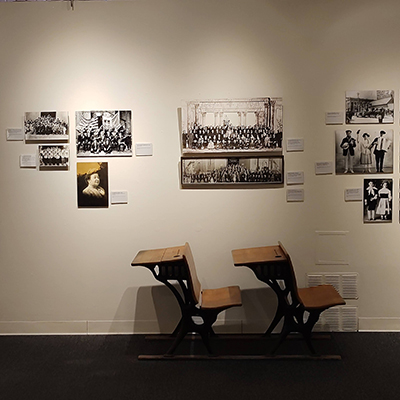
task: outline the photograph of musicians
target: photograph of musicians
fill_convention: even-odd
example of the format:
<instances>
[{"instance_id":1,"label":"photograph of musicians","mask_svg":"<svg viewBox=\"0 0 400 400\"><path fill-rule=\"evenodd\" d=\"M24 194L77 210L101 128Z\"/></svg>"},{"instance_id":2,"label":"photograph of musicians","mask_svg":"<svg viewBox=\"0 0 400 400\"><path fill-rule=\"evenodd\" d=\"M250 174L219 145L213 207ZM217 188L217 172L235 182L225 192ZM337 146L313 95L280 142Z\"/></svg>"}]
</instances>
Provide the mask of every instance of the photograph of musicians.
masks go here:
<instances>
[{"instance_id":1,"label":"photograph of musicians","mask_svg":"<svg viewBox=\"0 0 400 400\"><path fill-rule=\"evenodd\" d=\"M376 164L376 172L384 172L383 169L384 161L384 157L389 148L391 144L391 140L385 137L386 133L385 131L381 130L380 132L380 136L376 137L371 144L371 149L374 145L375 146L374 153Z\"/></svg>"},{"instance_id":2,"label":"photograph of musicians","mask_svg":"<svg viewBox=\"0 0 400 400\"><path fill-rule=\"evenodd\" d=\"M356 146L356 141L352 136L351 138L352 131L350 130L346 130L346 135L342 140L340 146L343 150L343 154L345 162L345 166L344 173L346 173L350 170L350 173L354 173L353 166L353 161L355 153L354 149Z\"/></svg>"}]
</instances>

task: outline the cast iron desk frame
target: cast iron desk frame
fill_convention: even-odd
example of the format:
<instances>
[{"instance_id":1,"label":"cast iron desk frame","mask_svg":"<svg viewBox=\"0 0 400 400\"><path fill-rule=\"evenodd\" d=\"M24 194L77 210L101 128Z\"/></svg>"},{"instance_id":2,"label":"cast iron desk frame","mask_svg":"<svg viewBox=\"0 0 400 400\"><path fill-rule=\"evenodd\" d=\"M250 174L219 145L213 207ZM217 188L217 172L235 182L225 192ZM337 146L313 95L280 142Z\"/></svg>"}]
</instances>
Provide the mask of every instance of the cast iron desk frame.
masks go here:
<instances>
[{"instance_id":1,"label":"cast iron desk frame","mask_svg":"<svg viewBox=\"0 0 400 400\"><path fill-rule=\"evenodd\" d=\"M185 246L174 247L161 249L140 251L132 262L131 266L141 266L145 267L151 271L155 279L164 284L169 288L177 300L181 311L181 318L179 322L171 336L176 338L163 357L172 357L175 350L189 332L194 332L199 333L206 348L210 355L213 355L209 340L209 337L215 335L212 326L216 320L220 309L202 309L198 307L193 295L193 291L191 287L192 282L190 278L188 268L183 256ZM182 295L177 289L170 281L177 281L182 291ZM193 317L201 317L201 323L195 323Z\"/></svg>"},{"instance_id":2,"label":"cast iron desk frame","mask_svg":"<svg viewBox=\"0 0 400 400\"><path fill-rule=\"evenodd\" d=\"M318 320L321 312L331 306L313 309L306 309L298 295L296 280L289 256L286 252L281 244L277 246L269 246L254 248L233 250L232 253L235 267L245 266L251 269L259 280L265 283L271 287L277 295L278 303L275 315L270 325L264 335L269 336L283 317L283 326L278 341L270 354L274 354L280 345L291 332L297 332L302 334L309 349L313 355L317 355L311 340L311 335L313 327Z\"/></svg>"}]
</instances>

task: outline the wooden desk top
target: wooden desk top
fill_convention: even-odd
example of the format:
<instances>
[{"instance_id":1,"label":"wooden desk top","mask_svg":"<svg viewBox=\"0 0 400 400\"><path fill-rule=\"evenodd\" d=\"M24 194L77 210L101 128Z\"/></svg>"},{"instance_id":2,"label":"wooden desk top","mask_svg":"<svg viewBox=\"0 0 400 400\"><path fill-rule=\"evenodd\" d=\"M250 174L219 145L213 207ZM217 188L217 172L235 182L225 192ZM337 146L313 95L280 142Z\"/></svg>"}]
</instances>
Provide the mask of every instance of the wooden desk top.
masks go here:
<instances>
[{"instance_id":1,"label":"wooden desk top","mask_svg":"<svg viewBox=\"0 0 400 400\"><path fill-rule=\"evenodd\" d=\"M287 262L287 259L281 249L279 245L273 246L268 246L252 248L232 250L233 261L235 266L249 266L253 264L265 264L273 262Z\"/></svg>"},{"instance_id":2,"label":"wooden desk top","mask_svg":"<svg viewBox=\"0 0 400 400\"><path fill-rule=\"evenodd\" d=\"M154 265L162 263L171 263L175 262L182 261L185 245L167 248L160 249L146 250L142 250L138 252L131 264L133 266L139 266Z\"/></svg>"}]
</instances>

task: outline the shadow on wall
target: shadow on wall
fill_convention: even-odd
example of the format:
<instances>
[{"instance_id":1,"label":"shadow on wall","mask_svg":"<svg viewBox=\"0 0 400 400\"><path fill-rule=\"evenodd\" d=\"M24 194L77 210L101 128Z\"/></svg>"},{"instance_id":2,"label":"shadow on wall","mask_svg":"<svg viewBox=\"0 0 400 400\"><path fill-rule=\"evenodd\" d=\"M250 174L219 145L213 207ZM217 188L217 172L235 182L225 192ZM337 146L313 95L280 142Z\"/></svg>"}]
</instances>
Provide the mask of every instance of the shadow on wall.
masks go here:
<instances>
[{"instance_id":1,"label":"shadow on wall","mask_svg":"<svg viewBox=\"0 0 400 400\"><path fill-rule=\"evenodd\" d=\"M242 325L243 327L242 332L245 334L253 334L263 333L267 330L275 315L278 302L277 301L277 297L274 291L270 288L266 286L266 287L242 290L242 310L243 314ZM281 324L280 322L273 332L280 332L281 328Z\"/></svg>"},{"instance_id":2,"label":"shadow on wall","mask_svg":"<svg viewBox=\"0 0 400 400\"><path fill-rule=\"evenodd\" d=\"M157 285L158 286L144 287L140 287L137 292L135 316L134 329L134 333L172 333L180 319L181 313L177 301L169 289L165 286ZM180 291L179 286L174 285L177 290Z\"/></svg>"},{"instance_id":3,"label":"shadow on wall","mask_svg":"<svg viewBox=\"0 0 400 400\"><path fill-rule=\"evenodd\" d=\"M235 307L227 310L220 314L219 318L213 326L217 333L264 333L267 329L275 314L277 303L275 294L269 287L242 290L242 307ZM163 286L152 286L150 287L141 287L137 290L136 303L136 308L134 314L133 333L172 333L179 321L181 316L180 308L174 296L168 288ZM124 294L124 299L130 292L130 288ZM135 300L129 295L132 306ZM176 289L180 292L180 286L174 285Z\"/></svg>"}]
</instances>

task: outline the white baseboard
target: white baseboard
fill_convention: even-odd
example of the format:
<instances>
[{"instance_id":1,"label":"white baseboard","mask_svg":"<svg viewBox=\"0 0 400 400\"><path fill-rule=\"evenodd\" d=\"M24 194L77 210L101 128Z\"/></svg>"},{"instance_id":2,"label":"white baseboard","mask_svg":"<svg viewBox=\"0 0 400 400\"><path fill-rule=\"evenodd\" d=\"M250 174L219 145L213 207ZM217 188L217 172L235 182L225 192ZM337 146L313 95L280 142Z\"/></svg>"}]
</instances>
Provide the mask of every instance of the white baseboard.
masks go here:
<instances>
[{"instance_id":1,"label":"white baseboard","mask_svg":"<svg viewBox=\"0 0 400 400\"><path fill-rule=\"evenodd\" d=\"M0 335L95 335L118 334L148 334L171 333L174 329L177 321L172 321L168 326L164 325L161 331L159 321L155 320L133 321L135 320L123 320L105 321L12 321L0 322ZM213 327L217 333L242 333L242 320L217 320Z\"/></svg>"},{"instance_id":2,"label":"white baseboard","mask_svg":"<svg viewBox=\"0 0 400 400\"><path fill-rule=\"evenodd\" d=\"M359 317L359 331L370 332L395 332L400 331L400 318L395 317L391 318L377 318Z\"/></svg>"},{"instance_id":3,"label":"white baseboard","mask_svg":"<svg viewBox=\"0 0 400 400\"><path fill-rule=\"evenodd\" d=\"M0 335L78 335L87 334L88 325L87 321L7 321L5 322L0 322Z\"/></svg>"},{"instance_id":4,"label":"white baseboard","mask_svg":"<svg viewBox=\"0 0 400 400\"><path fill-rule=\"evenodd\" d=\"M123 320L107 321L101 320L103 321L88 321L88 334L91 335L116 334L154 334L161 333L158 321L145 321Z\"/></svg>"},{"instance_id":5,"label":"white baseboard","mask_svg":"<svg viewBox=\"0 0 400 400\"><path fill-rule=\"evenodd\" d=\"M146 334L169 333L173 331L176 321L172 321L170 326L163 326L161 331L159 321L155 320L145 320L141 321L127 320L115 320L113 321L8 321L0 322L0 335L79 335L114 334ZM269 321L244 321L239 320L217 320L214 326L215 332L220 333L260 333L265 331L269 325ZM400 318L379 318L359 317L359 331L363 332L395 332L400 331ZM279 331L279 327L274 331Z\"/></svg>"}]
</instances>

